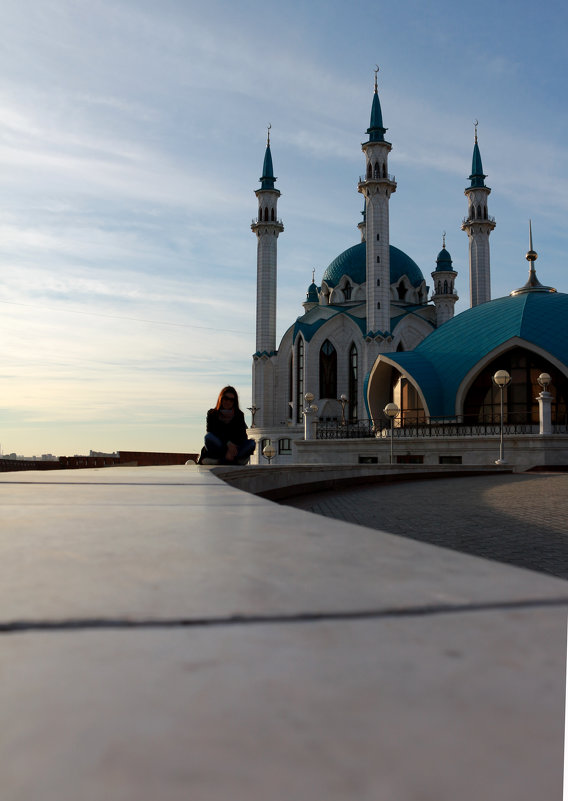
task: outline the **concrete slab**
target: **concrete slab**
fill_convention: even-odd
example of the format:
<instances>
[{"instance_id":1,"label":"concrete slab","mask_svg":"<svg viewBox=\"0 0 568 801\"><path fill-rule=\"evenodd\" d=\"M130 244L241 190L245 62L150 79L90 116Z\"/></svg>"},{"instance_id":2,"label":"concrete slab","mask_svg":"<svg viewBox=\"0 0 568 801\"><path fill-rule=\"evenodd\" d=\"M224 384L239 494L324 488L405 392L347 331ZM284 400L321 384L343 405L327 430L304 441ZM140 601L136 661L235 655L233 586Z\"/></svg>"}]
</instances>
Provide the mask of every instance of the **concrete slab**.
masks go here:
<instances>
[{"instance_id":1,"label":"concrete slab","mask_svg":"<svg viewBox=\"0 0 568 801\"><path fill-rule=\"evenodd\" d=\"M481 797L509 801L560 797L568 587L565 581L265 501L224 484L209 469L170 467L0 474L0 720L1 801L182 801L280 801L305 798L424 801L477 801Z\"/></svg>"},{"instance_id":2,"label":"concrete slab","mask_svg":"<svg viewBox=\"0 0 568 801\"><path fill-rule=\"evenodd\" d=\"M0 764L3 801L102 801L226 801L288 801L292 799L380 801L477 801L481 798L503 801L526 801L561 798L563 737L563 677L565 612L556 610L490 612L416 618L168 630L23 634L2 641Z\"/></svg>"}]
</instances>

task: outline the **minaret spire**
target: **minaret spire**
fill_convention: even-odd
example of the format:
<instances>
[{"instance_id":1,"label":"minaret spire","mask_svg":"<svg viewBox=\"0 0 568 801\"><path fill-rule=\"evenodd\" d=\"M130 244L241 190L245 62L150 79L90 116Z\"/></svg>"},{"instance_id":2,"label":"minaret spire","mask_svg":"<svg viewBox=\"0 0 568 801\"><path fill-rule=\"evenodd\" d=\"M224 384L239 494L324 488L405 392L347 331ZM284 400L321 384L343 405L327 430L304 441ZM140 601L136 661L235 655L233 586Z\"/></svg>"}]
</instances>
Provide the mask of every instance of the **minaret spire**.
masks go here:
<instances>
[{"instance_id":1,"label":"minaret spire","mask_svg":"<svg viewBox=\"0 0 568 801\"><path fill-rule=\"evenodd\" d=\"M387 130L384 126L378 92L377 74L379 70L378 65L374 72L374 91L371 112L370 125L367 130L368 140L361 145L366 161L366 174L359 179L358 190L365 198L364 220L366 248L366 338L368 342L376 341L379 346L383 341L390 342L392 338L390 330L390 253L389 230L389 205L390 195L396 191L396 181L388 172L388 155L393 146L383 138Z\"/></svg>"},{"instance_id":2,"label":"minaret spire","mask_svg":"<svg viewBox=\"0 0 568 801\"><path fill-rule=\"evenodd\" d=\"M533 250L532 233L532 221L529 219L529 250L526 255L526 258L529 263L529 276L527 282L521 288L514 290L509 294L513 296L530 292L542 292L555 293L556 289L541 284L536 275L534 264L539 255Z\"/></svg>"},{"instance_id":3,"label":"minaret spire","mask_svg":"<svg viewBox=\"0 0 568 801\"><path fill-rule=\"evenodd\" d=\"M494 218L488 215L487 199L491 189L485 185L485 179L478 142L478 121L474 120L475 131L471 173L469 177L470 185L464 190L468 200L468 216L463 220L461 228L467 233L469 241L470 302L472 307L491 300L489 235L496 225Z\"/></svg>"}]
</instances>

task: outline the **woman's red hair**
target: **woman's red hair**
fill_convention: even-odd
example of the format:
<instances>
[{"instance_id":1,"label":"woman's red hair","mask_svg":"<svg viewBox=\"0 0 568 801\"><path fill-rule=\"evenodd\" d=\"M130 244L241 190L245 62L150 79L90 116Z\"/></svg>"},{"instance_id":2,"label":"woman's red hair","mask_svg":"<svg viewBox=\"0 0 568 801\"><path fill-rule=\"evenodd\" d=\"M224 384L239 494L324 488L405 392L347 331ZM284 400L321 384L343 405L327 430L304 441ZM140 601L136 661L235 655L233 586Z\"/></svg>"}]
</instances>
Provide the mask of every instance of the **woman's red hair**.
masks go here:
<instances>
[{"instance_id":1,"label":"woman's red hair","mask_svg":"<svg viewBox=\"0 0 568 801\"><path fill-rule=\"evenodd\" d=\"M233 386L228 385L220 391L215 409L217 410L221 409L222 405L222 399L225 394L233 393L235 400L233 407L234 410L240 410L239 405L238 394L236 390Z\"/></svg>"}]
</instances>

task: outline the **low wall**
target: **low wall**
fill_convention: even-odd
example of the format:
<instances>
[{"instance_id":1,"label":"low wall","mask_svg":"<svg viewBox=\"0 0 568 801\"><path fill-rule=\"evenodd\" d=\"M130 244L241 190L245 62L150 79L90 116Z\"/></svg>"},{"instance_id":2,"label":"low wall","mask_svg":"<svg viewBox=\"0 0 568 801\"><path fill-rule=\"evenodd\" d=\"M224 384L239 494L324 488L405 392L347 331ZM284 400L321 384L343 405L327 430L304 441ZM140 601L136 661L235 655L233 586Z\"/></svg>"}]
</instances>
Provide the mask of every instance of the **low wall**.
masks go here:
<instances>
[{"instance_id":1,"label":"low wall","mask_svg":"<svg viewBox=\"0 0 568 801\"><path fill-rule=\"evenodd\" d=\"M283 466L275 465L257 466L247 466L242 468L221 466L210 468L214 474L231 486L273 500L277 500L318 491L374 483L385 483L488 474L513 472L513 468L493 465L475 467L456 465L428 466L418 465L308 465Z\"/></svg>"}]
</instances>

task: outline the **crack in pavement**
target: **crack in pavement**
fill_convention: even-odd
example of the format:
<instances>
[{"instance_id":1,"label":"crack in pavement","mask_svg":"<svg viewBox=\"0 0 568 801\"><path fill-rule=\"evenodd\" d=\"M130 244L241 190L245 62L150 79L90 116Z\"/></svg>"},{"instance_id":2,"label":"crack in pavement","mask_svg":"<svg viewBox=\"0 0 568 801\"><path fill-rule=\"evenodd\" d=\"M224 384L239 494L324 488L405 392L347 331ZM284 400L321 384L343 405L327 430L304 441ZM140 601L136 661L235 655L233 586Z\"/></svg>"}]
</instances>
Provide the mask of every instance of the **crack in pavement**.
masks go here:
<instances>
[{"instance_id":1,"label":"crack in pavement","mask_svg":"<svg viewBox=\"0 0 568 801\"><path fill-rule=\"evenodd\" d=\"M205 628L250 625L313 623L333 621L365 620L457 614L492 611L521 610L560 607L568 607L568 597L542 599L431 605L387 608L376 610L367 610L316 612L305 612L285 614L251 615L236 615L201 618L170 618L156 619L102 618L68 619L48 621L34 620L17 620L0 623L0 634L12 634L34 632L133 629Z\"/></svg>"}]
</instances>

